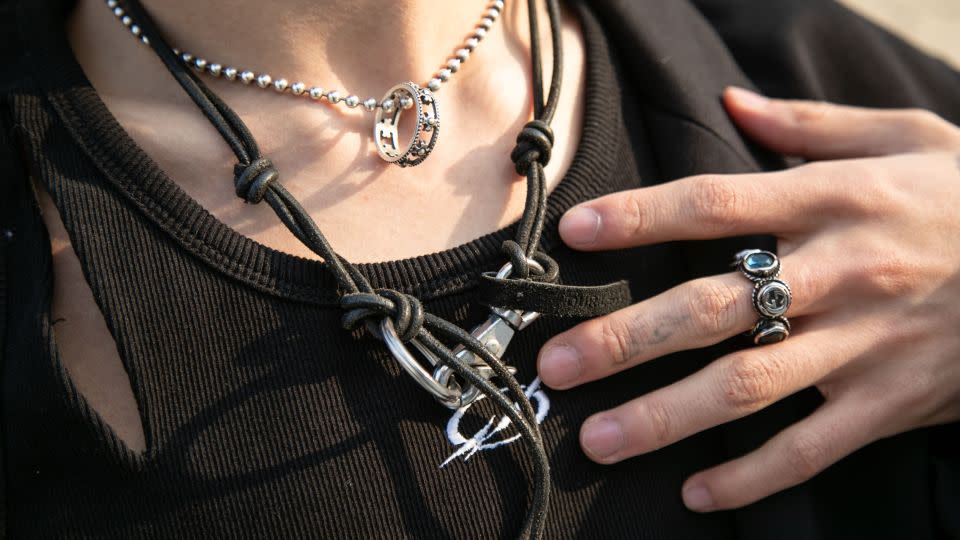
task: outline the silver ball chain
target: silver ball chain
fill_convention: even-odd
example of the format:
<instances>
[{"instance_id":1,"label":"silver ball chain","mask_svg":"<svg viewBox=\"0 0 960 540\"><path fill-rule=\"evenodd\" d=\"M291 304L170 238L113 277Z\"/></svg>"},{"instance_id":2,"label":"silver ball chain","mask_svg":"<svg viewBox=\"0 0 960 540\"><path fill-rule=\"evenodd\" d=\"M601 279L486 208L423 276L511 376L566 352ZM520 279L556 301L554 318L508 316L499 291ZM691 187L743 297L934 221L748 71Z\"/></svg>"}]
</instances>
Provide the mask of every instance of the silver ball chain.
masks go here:
<instances>
[{"instance_id":1,"label":"silver ball chain","mask_svg":"<svg viewBox=\"0 0 960 540\"><path fill-rule=\"evenodd\" d=\"M204 74L264 89L272 89L277 92L318 101L326 100L330 105L342 105L352 109L361 105L366 111L373 112L379 108L389 115L398 104L402 109L408 109L414 105L413 101L408 95L396 99L388 97L379 102L375 97L361 101L357 95L351 93L345 97L336 89L326 91L320 86L311 86L299 81L291 83L285 78L276 78L265 72L259 74L252 70L241 69L214 62L187 52L174 49L184 63ZM448 82L467 60L500 16L504 6L504 0L493 0L488 3L479 21L457 50L433 75L423 86L431 91L438 91L444 83ZM124 26L145 45L149 45L149 38L143 34L142 30L119 5L118 0L106 0L106 5Z\"/></svg>"}]
</instances>

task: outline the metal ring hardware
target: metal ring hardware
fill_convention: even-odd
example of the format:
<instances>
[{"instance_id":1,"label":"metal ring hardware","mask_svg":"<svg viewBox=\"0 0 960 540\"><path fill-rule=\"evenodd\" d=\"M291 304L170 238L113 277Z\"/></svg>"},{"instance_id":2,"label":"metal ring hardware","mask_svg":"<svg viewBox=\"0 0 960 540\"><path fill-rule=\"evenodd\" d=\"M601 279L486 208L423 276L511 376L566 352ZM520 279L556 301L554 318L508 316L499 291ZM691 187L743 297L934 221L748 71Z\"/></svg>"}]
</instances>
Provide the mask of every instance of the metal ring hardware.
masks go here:
<instances>
[{"instance_id":1,"label":"metal ring hardware","mask_svg":"<svg viewBox=\"0 0 960 540\"><path fill-rule=\"evenodd\" d=\"M462 394L458 384L440 384L434 378L420 363L399 337L391 319L385 316L380 323L381 337L391 353L405 371L419 384L445 406L454 409L459 407ZM435 366L439 364L439 359L415 339L411 342L431 365Z\"/></svg>"},{"instance_id":2,"label":"metal ring hardware","mask_svg":"<svg viewBox=\"0 0 960 540\"><path fill-rule=\"evenodd\" d=\"M391 319L383 318L380 323L381 336L392 355L412 378L446 407L456 409L471 403L480 396L480 389L470 384L459 380L451 367L443 364L431 351L415 338L409 341L434 370L432 374L427 371L422 363L400 338ZM491 313L487 320L474 328L471 333L489 352L498 358L502 357L515 333L531 324L539 317L539 313L491 307ZM479 356L461 345L452 351L459 360L477 371L484 379L491 380L496 376L494 370ZM513 264L508 262L495 275L500 279L507 279L513 271ZM543 272L542 264L529 258L527 262L535 271ZM510 374L516 373L516 368L508 367Z\"/></svg>"}]
</instances>

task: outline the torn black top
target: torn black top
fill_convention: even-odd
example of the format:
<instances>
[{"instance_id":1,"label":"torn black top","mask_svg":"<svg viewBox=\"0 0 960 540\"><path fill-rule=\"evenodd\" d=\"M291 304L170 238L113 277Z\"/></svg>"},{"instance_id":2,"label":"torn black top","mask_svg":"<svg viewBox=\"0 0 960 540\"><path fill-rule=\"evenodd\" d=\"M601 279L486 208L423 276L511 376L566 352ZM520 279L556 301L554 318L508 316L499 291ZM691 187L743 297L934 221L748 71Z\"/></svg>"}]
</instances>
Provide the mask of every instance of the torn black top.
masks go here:
<instances>
[{"instance_id":1,"label":"torn black top","mask_svg":"<svg viewBox=\"0 0 960 540\"><path fill-rule=\"evenodd\" d=\"M0 232L4 309L0 385L3 524L10 538L151 537L511 537L524 518L528 463L509 428L486 439L479 434L494 410L481 401L461 417L440 406L407 377L376 341L343 331L330 277L320 264L274 251L231 231L182 192L117 124L77 65L62 28L72 1L2 0L0 4L2 129ZM560 264L564 284L594 285L629 279L634 299L643 299L696 276L725 272L731 254L748 247L773 247L769 237L674 243L608 253L578 253L561 246L555 223L567 207L602 194L702 173L735 173L780 168L784 162L750 145L738 134L719 103L725 85L757 86L769 94L883 107L925 106L960 124L960 76L833 3L822 1L596 1L571 3L582 21L587 51L587 86L583 130L572 167L549 197L544 247ZM946 428L916 431L868 446L809 482L738 511L699 515L684 509L679 490L686 475L750 450L819 405L816 391L803 392L760 413L615 466L600 466L584 458L576 441L580 423L589 415L670 383L747 342L736 338L715 347L672 355L574 390L558 393L537 385L534 361L540 344L575 320L543 319L518 334L507 355L540 415L554 483L546 537L661 538L945 538L958 536L959 449L947 447ZM29 172L51 192L129 374L147 438L148 451L136 454L125 447L79 395L61 365L49 315L51 250L26 176ZM487 315L477 300L481 273L502 265L501 242L511 236L506 228L444 252L360 267L372 284L417 295L429 310L469 329Z\"/></svg>"}]
</instances>

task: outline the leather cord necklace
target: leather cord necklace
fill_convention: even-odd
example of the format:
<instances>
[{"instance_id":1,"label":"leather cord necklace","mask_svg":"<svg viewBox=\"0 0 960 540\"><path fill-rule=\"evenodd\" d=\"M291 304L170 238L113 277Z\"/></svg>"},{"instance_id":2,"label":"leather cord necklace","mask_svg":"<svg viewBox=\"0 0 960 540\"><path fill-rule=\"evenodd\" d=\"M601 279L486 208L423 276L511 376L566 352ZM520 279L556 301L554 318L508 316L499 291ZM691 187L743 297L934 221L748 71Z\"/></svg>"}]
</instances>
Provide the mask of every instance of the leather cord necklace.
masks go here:
<instances>
[{"instance_id":1,"label":"leather cord necklace","mask_svg":"<svg viewBox=\"0 0 960 540\"><path fill-rule=\"evenodd\" d=\"M253 205L265 200L294 235L320 257L338 284L343 328L353 329L363 324L372 336L383 340L400 364L444 405L455 409L483 395L514 423L531 457L533 468L533 495L519 538L542 538L551 490L549 463L533 407L509 368L500 360L512 334L531 323L538 314L587 317L603 314L630 303L626 281L595 287L558 285L559 269L556 262L539 248L546 212L545 164L549 161L554 137L549 125L556 111L563 73L559 0L546 0L554 51L550 86L544 98L536 0L528 0L532 66L534 119L525 125L510 156L518 173L527 178L527 192L524 210L513 239L503 242L503 252L508 262L497 273L484 273L480 300L491 308L490 318L471 332L424 310L418 298L393 289L374 289L358 268L336 253L303 206L277 181L280 175L269 159L262 155L256 141L239 116L202 82L198 76L162 38L162 34L138 0L124 0L119 3L135 21L171 74L214 126L236 156L234 185L237 195ZM418 363L408 343L435 369L432 375ZM506 386L504 391L493 383L494 378ZM452 350L439 339L457 344Z\"/></svg>"}]
</instances>

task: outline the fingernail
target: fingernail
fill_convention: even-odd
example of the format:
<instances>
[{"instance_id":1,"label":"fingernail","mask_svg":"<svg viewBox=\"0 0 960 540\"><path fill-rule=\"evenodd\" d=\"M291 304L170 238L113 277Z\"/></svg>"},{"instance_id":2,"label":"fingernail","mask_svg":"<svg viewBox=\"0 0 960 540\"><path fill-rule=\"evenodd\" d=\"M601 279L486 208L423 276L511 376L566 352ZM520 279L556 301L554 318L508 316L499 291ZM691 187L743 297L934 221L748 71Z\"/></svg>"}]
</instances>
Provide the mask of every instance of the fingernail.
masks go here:
<instances>
[{"instance_id":1,"label":"fingernail","mask_svg":"<svg viewBox=\"0 0 960 540\"><path fill-rule=\"evenodd\" d=\"M563 215L559 224L559 229L561 236L566 243L573 246L591 245L596 240L600 228L601 220L600 215L591 208L582 206L573 208Z\"/></svg>"},{"instance_id":2,"label":"fingernail","mask_svg":"<svg viewBox=\"0 0 960 540\"><path fill-rule=\"evenodd\" d=\"M714 502L712 496L707 488L701 485L694 485L684 490L682 495L685 504L690 510L697 511L704 511L709 510L714 507Z\"/></svg>"},{"instance_id":3,"label":"fingernail","mask_svg":"<svg viewBox=\"0 0 960 540\"><path fill-rule=\"evenodd\" d=\"M740 107L760 112L766 110L770 103L769 99L759 94L749 90L737 87L731 87L727 90Z\"/></svg>"},{"instance_id":4,"label":"fingernail","mask_svg":"<svg viewBox=\"0 0 960 540\"><path fill-rule=\"evenodd\" d=\"M624 441L623 431L618 421L607 418L591 421L584 424L581 443L587 453L596 458L604 459L613 455L623 447Z\"/></svg>"},{"instance_id":5,"label":"fingernail","mask_svg":"<svg viewBox=\"0 0 960 540\"><path fill-rule=\"evenodd\" d=\"M555 345L547 349L542 353L539 364L539 374L543 382L553 388L563 388L571 386L580 376L582 368L580 356L576 350L566 345Z\"/></svg>"}]
</instances>

